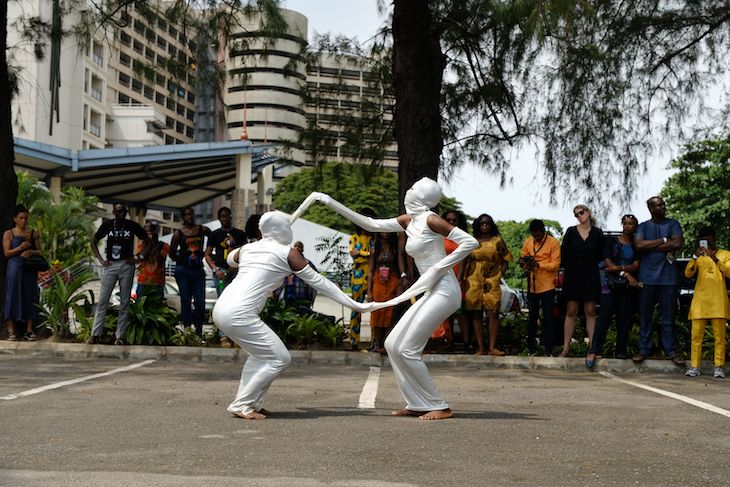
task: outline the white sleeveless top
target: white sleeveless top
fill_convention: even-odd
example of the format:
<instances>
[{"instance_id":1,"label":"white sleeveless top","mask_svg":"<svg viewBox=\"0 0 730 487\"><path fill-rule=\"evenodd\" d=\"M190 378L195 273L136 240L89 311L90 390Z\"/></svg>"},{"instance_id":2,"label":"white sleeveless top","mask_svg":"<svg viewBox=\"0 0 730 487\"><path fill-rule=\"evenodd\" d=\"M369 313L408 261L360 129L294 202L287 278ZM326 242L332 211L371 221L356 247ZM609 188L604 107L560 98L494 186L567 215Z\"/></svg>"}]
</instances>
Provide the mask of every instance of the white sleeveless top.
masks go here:
<instances>
[{"instance_id":1,"label":"white sleeveless top","mask_svg":"<svg viewBox=\"0 0 730 487\"><path fill-rule=\"evenodd\" d=\"M413 258L420 273L422 274L446 256L444 245L444 236L435 232L428 227L427 220L429 216L436 213L428 211L414 216L405 231L408 237L406 245L406 252Z\"/></svg>"}]
</instances>

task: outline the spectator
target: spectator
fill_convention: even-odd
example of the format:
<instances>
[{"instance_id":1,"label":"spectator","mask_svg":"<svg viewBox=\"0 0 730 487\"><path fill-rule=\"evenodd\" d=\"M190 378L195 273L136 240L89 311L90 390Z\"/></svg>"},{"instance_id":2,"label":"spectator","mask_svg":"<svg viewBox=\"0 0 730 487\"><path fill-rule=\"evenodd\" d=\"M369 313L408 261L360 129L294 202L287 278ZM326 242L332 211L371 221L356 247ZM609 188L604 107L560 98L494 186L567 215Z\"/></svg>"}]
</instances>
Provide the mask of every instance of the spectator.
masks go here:
<instances>
[{"instance_id":1,"label":"spectator","mask_svg":"<svg viewBox=\"0 0 730 487\"><path fill-rule=\"evenodd\" d=\"M621 218L622 230L621 235L605 239L603 252L606 277L606 292L601 294L600 311L596 328L589 352L586 357L586 366L591 369L595 364L595 360L602 351L607 331L615 314L616 322L616 358L623 359L627 358L627 348L632 312L635 306L637 295L636 290L640 284L636 277L639 266L639 257L634 245L634 236L639 222L634 215L627 214Z\"/></svg>"},{"instance_id":2,"label":"spectator","mask_svg":"<svg viewBox=\"0 0 730 487\"><path fill-rule=\"evenodd\" d=\"M17 341L15 326L16 322L25 322L26 329L23 339L30 341L35 341L37 337L33 330L33 323L37 316L37 305L39 301L39 295L37 283L38 277L36 271L24 268L23 259L41 255L41 245L39 232L28 228L29 211L22 205L17 205L14 210L13 220L15 224L13 228L5 231L3 235L3 250L7 263L5 290L4 318L6 322L9 341Z\"/></svg>"},{"instance_id":3,"label":"spectator","mask_svg":"<svg viewBox=\"0 0 730 487\"><path fill-rule=\"evenodd\" d=\"M398 246L398 236L394 233L378 233L375 241L374 250L370 255L368 268L369 268L367 299L371 301L384 302L389 300L397 295L400 281L400 274L405 272L405 265L399 257ZM385 353L384 345L386 336L393 325L393 306L371 312L370 325L372 335L371 351L379 353Z\"/></svg>"},{"instance_id":4,"label":"spectator","mask_svg":"<svg viewBox=\"0 0 730 487\"><path fill-rule=\"evenodd\" d=\"M300 278L295 273L291 273L284 281L283 298L287 306L297 306L303 313L311 313L316 296L316 290L309 286ZM315 272L319 272L310 260L303 256L304 246L302 242L298 241L293 244L292 248L300 253Z\"/></svg>"},{"instance_id":5,"label":"spectator","mask_svg":"<svg viewBox=\"0 0 730 487\"><path fill-rule=\"evenodd\" d=\"M640 253L639 280L645 284L639 295L640 333L639 353L633 357L634 362L641 363L652 353L652 328L654 307L658 302L661 324L661 340L664 353L676 366L684 366L684 361L677 354L674 329L678 288L679 281L676 269L674 252L682 248L684 241L680 224L677 220L666 218L666 205L662 197L654 196L647 201L647 206L651 215L651 219L640 224L635 237L635 247Z\"/></svg>"},{"instance_id":6,"label":"spectator","mask_svg":"<svg viewBox=\"0 0 730 487\"><path fill-rule=\"evenodd\" d=\"M145 260L140 262L138 266L138 282L136 293L138 298L149 293L156 293L162 300L164 297L165 273L165 262L170 248L168 244L159 241L157 224L147 223L143 227L148 237L152 242L152 248ZM137 246L137 254L143 254L144 242L139 242Z\"/></svg>"},{"instance_id":7,"label":"spectator","mask_svg":"<svg viewBox=\"0 0 730 487\"><path fill-rule=\"evenodd\" d=\"M230 268L226 260L228 255L232 250L241 246L247 243L247 239L246 235L243 231L232 226L232 213L230 209L226 207L221 207L217 214L221 227L211 233L205 252L205 259L209 266L213 272L213 280L218 296L220 295L227 284L231 281L235 274L235 269Z\"/></svg>"},{"instance_id":8,"label":"spectator","mask_svg":"<svg viewBox=\"0 0 730 487\"><path fill-rule=\"evenodd\" d=\"M353 266L351 276L351 295L353 300L360 303L364 303L367 292L368 286L369 267L368 267L374 241L371 233L355 225L355 233L350 236L349 243L349 247L350 255L353 260ZM361 313L353 309L351 313L349 326L350 346L352 350L358 350L358 346L360 339ZM375 217L374 211L369 208L363 208L362 214L369 217Z\"/></svg>"},{"instance_id":9,"label":"spectator","mask_svg":"<svg viewBox=\"0 0 730 487\"><path fill-rule=\"evenodd\" d=\"M124 203L115 203L112 211L114 218L103 223L92 238L91 247L93 253L102 265L101 287L91 334L86 343L97 343L102 335L109 299L115 286L118 281L120 292L120 304L118 322L115 334L116 338L115 345L123 345L128 321L127 315L133 281L135 264L144 261L152 249L152 241L141 226L137 223L126 219L128 210ZM144 243L142 252L135 256L133 253L135 236ZM98 242L106 237L106 254L104 259L98 248Z\"/></svg>"},{"instance_id":10,"label":"spectator","mask_svg":"<svg viewBox=\"0 0 730 487\"><path fill-rule=\"evenodd\" d=\"M191 207L187 207L182 210L182 227L175 232L171 242L170 257L176 262L175 277L180 293L183 327L187 328L194 323L196 333L201 337L205 307L205 273L203 269L204 245L204 237L210 237L210 230L206 227L195 224L195 210ZM195 310L194 315L192 311L191 300Z\"/></svg>"},{"instance_id":11,"label":"spectator","mask_svg":"<svg viewBox=\"0 0 730 487\"><path fill-rule=\"evenodd\" d=\"M262 237L261 232L259 228L259 224L262 214L252 214L248 219L246 223L244 228L248 243L251 243L260 240Z\"/></svg>"},{"instance_id":12,"label":"spectator","mask_svg":"<svg viewBox=\"0 0 730 487\"><path fill-rule=\"evenodd\" d=\"M205 253L205 258L213 273L213 282L216 289L217 296L219 296L230 281L235 277L236 269L231 268L226 261L228 254L233 250L247 243L246 235L243 231L232 226L232 213L230 209L226 207L221 207L217 214L221 227L211 233ZM231 348L234 344L220 331L221 339L221 344L223 348Z\"/></svg>"},{"instance_id":13,"label":"spectator","mask_svg":"<svg viewBox=\"0 0 730 487\"><path fill-rule=\"evenodd\" d=\"M586 331L590 344L594 333L596 320L596 305L600 292L599 263L602 259L603 243L603 233L601 229L595 226L595 221L589 208L584 205L577 205L573 211L579 225L569 227L566 231L561 246L561 257L564 270L564 278L563 293L567 302L566 314L564 325L563 347L560 356L564 357L568 356L580 303L583 302L586 325Z\"/></svg>"},{"instance_id":14,"label":"spectator","mask_svg":"<svg viewBox=\"0 0 730 487\"><path fill-rule=\"evenodd\" d=\"M537 350L537 323L539 318L541 325L541 341L546 355L551 356L553 352L555 333L555 320L553 314L553 306L555 299L555 278L560 265L560 243L551 235L546 232L543 220L535 219L530 222L529 229L531 236L526 239L522 246L520 256L520 266L528 272L528 304L529 312L528 335L528 350L531 355L535 354Z\"/></svg>"},{"instance_id":15,"label":"spectator","mask_svg":"<svg viewBox=\"0 0 730 487\"><path fill-rule=\"evenodd\" d=\"M501 302L501 294L500 281L507 269L508 263L513 260L512 254L501 237L498 227L490 215L482 214L473 222L473 234L479 243L479 247L472 251L465 265L466 287L464 295L464 308L470 316L478 347L476 355L484 354L483 334L482 327L483 312L486 310L489 322L489 345L487 351L488 355L503 356L504 352L496 348L496 343L499 326L499 314ZM468 325L461 331L465 335L464 342L468 344Z\"/></svg>"},{"instance_id":16,"label":"spectator","mask_svg":"<svg viewBox=\"0 0 730 487\"><path fill-rule=\"evenodd\" d=\"M725 378L726 336L726 324L730 316L730 303L728 297L725 279L730 277L730 252L716 247L716 231L711 227L704 227L699 231L698 247L685 269L685 275L688 279L697 275L697 280L689 312L689 318L692 322L691 339L691 367L686 371L685 376L695 377L701 375L700 366L705 328L708 321L712 324L714 343L714 378Z\"/></svg>"}]
</instances>

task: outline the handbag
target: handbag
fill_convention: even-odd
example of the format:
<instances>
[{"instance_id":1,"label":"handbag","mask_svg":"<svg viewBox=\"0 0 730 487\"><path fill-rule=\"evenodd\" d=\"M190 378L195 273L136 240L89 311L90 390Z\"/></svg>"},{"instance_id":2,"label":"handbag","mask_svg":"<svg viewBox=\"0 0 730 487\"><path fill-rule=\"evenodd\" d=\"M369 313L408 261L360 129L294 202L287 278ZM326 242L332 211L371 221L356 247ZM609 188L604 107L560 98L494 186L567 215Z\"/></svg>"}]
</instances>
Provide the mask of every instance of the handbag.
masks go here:
<instances>
[{"instance_id":1,"label":"handbag","mask_svg":"<svg viewBox=\"0 0 730 487\"><path fill-rule=\"evenodd\" d=\"M628 288L629 284L628 279L624 276L622 276L618 273L606 272L606 279L608 287L612 289L624 288ZM619 259L623 256L622 248L620 242L616 238L617 249Z\"/></svg>"},{"instance_id":2,"label":"handbag","mask_svg":"<svg viewBox=\"0 0 730 487\"><path fill-rule=\"evenodd\" d=\"M32 272L44 272L50 269L50 265L46 258L40 255L36 255L28 258L23 258L23 262L22 265L23 269Z\"/></svg>"},{"instance_id":3,"label":"handbag","mask_svg":"<svg viewBox=\"0 0 730 487\"><path fill-rule=\"evenodd\" d=\"M628 288L629 286L628 280L625 276L621 276L617 273L608 273L607 271L606 276L608 287L612 289L623 288Z\"/></svg>"}]
</instances>

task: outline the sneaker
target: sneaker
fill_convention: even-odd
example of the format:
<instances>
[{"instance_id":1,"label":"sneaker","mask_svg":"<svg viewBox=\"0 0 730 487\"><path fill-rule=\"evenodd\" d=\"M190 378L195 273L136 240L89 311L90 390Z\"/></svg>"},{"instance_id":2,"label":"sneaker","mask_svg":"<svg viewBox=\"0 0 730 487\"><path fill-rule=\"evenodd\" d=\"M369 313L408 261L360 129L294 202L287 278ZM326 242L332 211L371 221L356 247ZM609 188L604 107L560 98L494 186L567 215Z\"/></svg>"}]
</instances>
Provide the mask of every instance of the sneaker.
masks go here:
<instances>
[{"instance_id":1,"label":"sneaker","mask_svg":"<svg viewBox=\"0 0 730 487\"><path fill-rule=\"evenodd\" d=\"M114 345L126 345L125 341L121 338L116 338Z\"/></svg>"},{"instance_id":2,"label":"sneaker","mask_svg":"<svg viewBox=\"0 0 730 487\"><path fill-rule=\"evenodd\" d=\"M714 370L714 378L725 378L725 373L724 368L720 367L716 367Z\"/></svg>"},{"instance_id":3,"label":"sneaker","mask_svg":"<svg viewBox=\"0 0 730 487\"><path fill-rule=\"evenodd\" d=\"M98 343L98 337L92 335L87 339L85 343L88 344L94 344Z\"/></svg>"},{"instance_id":4,"label":"sneaker","mask_svg":"<svg viewBox=\"0 0 730 487\"><path fill-rule=\"evenodd\" d=\"M10 341L17 341L17 336L14 334L12 333L8 335L7 340Z\"/></svg>"},{"instance_id":5,"label":"sneaker","mask_svg":"<svg viewBox=\"0 0 730 487\"><path fill-rule=\"evenodd\" d=\"M24 338L27 341L36 341L37 337L37 336L34 332L30 331L25 333Z\"/></svg>"},{"instance_id":6,"label":"sneaker","mask_svg":"<svg viewBox=\"0 0 730 487\"><path fill-rule=\"evenodd\" d=\"M701 375L701 373L700 369L695 367L691 367L685 372L685 376L692 377L696 377Z\"/></svg>"}]
</instances>

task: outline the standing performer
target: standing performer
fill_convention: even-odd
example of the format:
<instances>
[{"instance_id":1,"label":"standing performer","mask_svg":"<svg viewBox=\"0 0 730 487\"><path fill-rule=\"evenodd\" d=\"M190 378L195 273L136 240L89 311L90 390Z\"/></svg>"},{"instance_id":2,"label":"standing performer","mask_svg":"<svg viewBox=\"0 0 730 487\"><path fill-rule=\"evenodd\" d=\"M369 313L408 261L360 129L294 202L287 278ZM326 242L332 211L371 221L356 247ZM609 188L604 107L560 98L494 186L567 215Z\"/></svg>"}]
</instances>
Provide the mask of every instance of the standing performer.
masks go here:
<instances>
[{"instance_id":1,"label":"standing performer","mask_svg":"<svg viewBox=\"0 0 730 487\"><path fill-rule=\"evenodd\" d=\"M227 258L229 266L238 268L238 273L231 283L224 289L213 310L213 318L216 326L250 355L244 365L236 398L228 407L228 411L244 419L266 419L263 403L266 394L273 380L286 369L291 360L290 354L277 334L262 321L259 315L272 291L280 286L284 278L293 272L306 283L339 303L362 312L367 312L376 307L372 304L361 304L349 298L333 283L314 271L300 252L290 247L292 236L289 216L279 211L274 211L263 214L259 223L262 239L231 251Z\"/></svg>"},{"instance_id":2,"label":"standing performer","mask_svg":"<svg viewBox=\"0 0 730 487\"><path fill-rule=\"evenodd\" d=\"M435 181L425 177L418 181L407 191L404 201L406 213L395 218L378 220L358 214L325 194L313 193L303 202L291 218L296 218L316 201L320 201L357 225L371 232L406 232L408 239L405 251L413 258L421 276L405 293L383 304L393 305L425 292L424 296L409 308L393 329L384 343L401 393L406 402L406 407L391 414L395 416L417 416L421 419L428 420L446 419L454 415L448 405L436 390L422 356L422 352L436 327L458 309L461 301L461 290L451 267L468 256L479 245L474 237L447 222L430 210L437 205L441 197L441 189ZM459 245L451 254L447 255L444 248L444 236Z\"/></svg>"}]
</instances>

